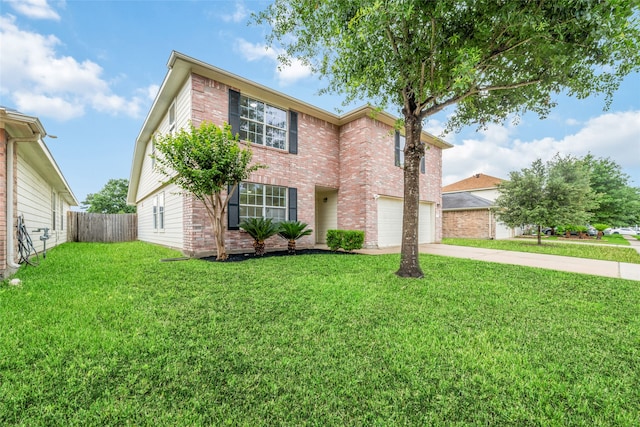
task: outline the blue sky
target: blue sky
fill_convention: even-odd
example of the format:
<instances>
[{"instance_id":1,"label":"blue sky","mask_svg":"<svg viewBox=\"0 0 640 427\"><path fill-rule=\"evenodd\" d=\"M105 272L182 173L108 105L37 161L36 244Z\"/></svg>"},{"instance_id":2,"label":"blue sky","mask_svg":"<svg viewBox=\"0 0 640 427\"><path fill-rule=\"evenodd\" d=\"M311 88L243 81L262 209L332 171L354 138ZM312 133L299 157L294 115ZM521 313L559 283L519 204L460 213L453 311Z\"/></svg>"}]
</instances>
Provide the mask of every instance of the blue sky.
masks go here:
<instances>
[{"instance_id":1,"label":"blue sky","mask_svg":"<svg viewBox=\"0 0 640 427\"><path fill-rule=\"evenodd\" d=\"M266 29L247 25L251 12L262 10L268 1L132 1L122 0L100 1L0 0L0 104L40 118L47 132L58 137L45 141L79 201L83 201L87 194L99 191L110 178L129 178L134 142L167 70L166 65L171 51L175 50L333 112L341 108L341 97L316 95L323 82L297 63L284 70L278 70L275 50L264 48ZM522 169L538 158L546 160L556 153L582 156L590 152L597 157L608 157L617 162L631 178L631 184L640 187L640 74L633 74L626 78L608 111L603 111L604 98L596 96L584 100L556 97L558 105L546 120L527 114L518 124L492 125L481 133L470 127L442 137L456 147L445 151L443 162L443 183L448 184L480 172L507 179L509 171ZM449 112L445 112L428 120L425 130L440 136Z\"/></svg>"}]
</instances>

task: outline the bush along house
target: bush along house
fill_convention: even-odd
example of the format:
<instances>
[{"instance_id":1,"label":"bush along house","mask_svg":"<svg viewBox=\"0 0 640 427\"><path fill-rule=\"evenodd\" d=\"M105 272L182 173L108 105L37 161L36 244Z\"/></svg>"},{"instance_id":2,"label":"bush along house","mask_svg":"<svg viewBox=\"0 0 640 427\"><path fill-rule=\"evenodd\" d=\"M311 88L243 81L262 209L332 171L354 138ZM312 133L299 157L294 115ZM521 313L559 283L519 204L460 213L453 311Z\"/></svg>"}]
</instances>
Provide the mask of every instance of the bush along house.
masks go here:
<instances>
[{"instance_id":1,"label":"bush along house","mask_svg":"<svg viewBox=\"0 0 640 427\"><path fill-rule=\"evenodd\" d=\"M364 248L398 246L401 242L403 183L403 135L393 129L397 117L364 106L343 115L336 115L261 85L174 51L169 58L167 74L135 142L128 197L128 202L138 207L138 239L179 249L187 256L206 256L215 254L215 246L209 221L201 203L174 186L162 184L164 177L153 169L154 136L207 121L222 126L226 121L243 142L250 142L254 161L269 166L253 173L247 181L241 183L229 203L226 244L228 253L252 251L252 239L237 226L244 218L267 217L275 221L296 220L308 223L314 232L297 242L300 249L326 243L326 234L329 229L360 230L365 232ZM425 132L422 136L428 147L421 167L419 240L422 244L441 241L441 190L442 150L453 146ZM286 248L287 241L275 236L267 240L267 250Z\"/></svg>"}]
</instances>

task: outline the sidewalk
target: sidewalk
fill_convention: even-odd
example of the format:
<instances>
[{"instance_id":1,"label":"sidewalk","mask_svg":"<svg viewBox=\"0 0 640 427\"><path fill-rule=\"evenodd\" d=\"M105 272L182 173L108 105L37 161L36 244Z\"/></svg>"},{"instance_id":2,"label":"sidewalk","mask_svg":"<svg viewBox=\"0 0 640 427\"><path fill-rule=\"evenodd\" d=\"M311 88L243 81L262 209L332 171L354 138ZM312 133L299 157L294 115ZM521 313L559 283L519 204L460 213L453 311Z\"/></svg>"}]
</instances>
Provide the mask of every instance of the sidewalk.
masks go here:
<instances>
[{"instance_id":1,"label":"sidewalk","mask_svg":"<svg viewBox=\"0 0 640 427\"><path fill-rule=\"evenodd\" d=\"M419 246L421 253L484 261L549 269L568 272L578 273L640 281L640 264L635 264L561 256L510 251L438 244L424 244ZM357 252L367 254L399 253L400 247L380 249L364 249ZM630 242L632 247L640 252L640 241L629 236L625 236Z\"/></svg>"}]
</instances>

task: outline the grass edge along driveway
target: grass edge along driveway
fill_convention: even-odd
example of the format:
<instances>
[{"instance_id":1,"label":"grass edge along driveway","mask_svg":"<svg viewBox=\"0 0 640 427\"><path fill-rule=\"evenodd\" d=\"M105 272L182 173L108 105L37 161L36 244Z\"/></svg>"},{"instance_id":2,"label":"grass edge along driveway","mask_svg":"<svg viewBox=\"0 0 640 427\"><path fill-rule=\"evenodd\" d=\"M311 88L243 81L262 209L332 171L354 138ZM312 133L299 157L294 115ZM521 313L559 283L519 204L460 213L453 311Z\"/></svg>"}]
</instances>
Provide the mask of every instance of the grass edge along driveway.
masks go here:
<instances>
[{"instance_id":1,"label":"grass edge along driveway","mask_svg":"<svg viewBox=\"0 0 640 427\"><path fill-rule=\"evenodd\" d=\"M0 285L0 425L392 425L637 425L640 405L640 314L640 291L637 282L435 256L420 256L426 279L414 280L396 278L399 255L321 255L268 258L228 264L200 261L162 262L158 260L178 256L175 251L139 242L116 244L68 243L52 249L40 267L20 269L21 286Z\"/></svg>"},{"instance_id":2,"label":"grass edge along driveway","mask_svg":"<svg viewBox=\"0 0 640 427\"><path fill-rule=\"evenodd\" d=\"M543 241L540 246L534 239L520 239L498 240L478 239L456 238L443 238L442 243L447 245L476 247L501 250L535 253L601 260L640 264L640 253L633 248L621 245L628 244L623 237L618 237L624 242L617 246L602 244L592 244L584 242L567 242Z\"/></svg>"}]
</instances>

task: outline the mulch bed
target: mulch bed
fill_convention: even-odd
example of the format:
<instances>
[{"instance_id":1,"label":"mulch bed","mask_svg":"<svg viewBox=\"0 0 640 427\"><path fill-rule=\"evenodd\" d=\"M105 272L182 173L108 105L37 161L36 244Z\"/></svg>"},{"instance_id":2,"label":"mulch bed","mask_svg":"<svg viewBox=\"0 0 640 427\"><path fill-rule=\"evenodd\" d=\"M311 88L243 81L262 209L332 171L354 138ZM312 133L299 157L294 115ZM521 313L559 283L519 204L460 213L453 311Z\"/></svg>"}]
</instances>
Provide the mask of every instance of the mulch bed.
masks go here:
<instances>
[{"instance_id":1,"label":"mulch bed","mask_svg":"<svg viewBox=\"0 0 640 427\"><path fill-rule=\"evenodd\" d=\"M229 254L228 260L221 261L217 261L215 256L200 258L203 260L213 262L240 262L252 259L285 256L310 255L315 255L319 254L324 255L358 255L354 252L335 251L320 249L300 249L296 251L296 255L289 255L287 251L288 250L266 252L262 257L256 257L254 253Z\"/></svg>"}]
</instances>

